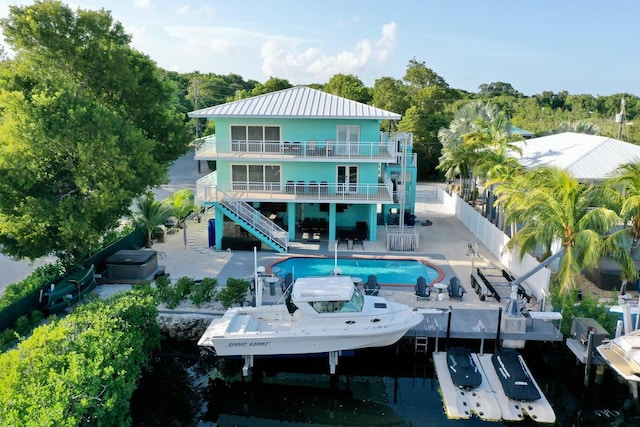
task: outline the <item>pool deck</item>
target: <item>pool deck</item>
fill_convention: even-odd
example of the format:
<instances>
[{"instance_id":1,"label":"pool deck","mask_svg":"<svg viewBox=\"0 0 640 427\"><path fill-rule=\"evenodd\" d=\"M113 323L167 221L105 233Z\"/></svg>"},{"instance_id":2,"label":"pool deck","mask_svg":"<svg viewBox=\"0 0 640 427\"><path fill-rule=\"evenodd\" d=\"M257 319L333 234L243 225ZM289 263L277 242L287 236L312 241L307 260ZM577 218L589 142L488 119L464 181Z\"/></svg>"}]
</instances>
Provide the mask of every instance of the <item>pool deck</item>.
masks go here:
<instances>
[{"instance_id":1,"label":"pool deck","mask_svg":"<svg viewBox=\"0 0 640 427\"><path fill-rule=\"evenodd\" d=\"M503 297L500 303L491 298L482 302L471 287L472 257L467 254L469 244L477 241L474 235L453 215L446 213L438 201L429 199L419 188L416 208L417 224L426 219L432 221L432 226L417 226L420 237L419 250L414 252L388 252L385 247L386 236L383 227L378 228L378 238L376 242L365 241L363 247L359 246L349 249L341 244L338 249L338 260L343 257L400 258L420 258L442 270L444 278L439 280L448 284L450 277L457 276L466 290L462 300L449 299L448 295L438 299L434 288L430 300L418 299L415 295L412 283L405 287L383 285L379 295L425 310L425 321L408 334L432 337L445 337L448 320L448 313L451 309L450 338L479 339L483 338L492 339L496 337L500 309L505 310L508 302L509 288L502 289L500 293ZM254 253L250 251L218 251L208 247L207 216L199 223L194 220L188 221L186 241L183 232L167 235L164 243L155 243L152 249L158 251L158 262L174 280L185 276L197 279L216 277L220 285L224 285L228 278L252 279L254 272ZM257 266L266 266L290 256L335 256L335 241L308 242L304 241L290 242L289 254L280 254L270 250L261 250L256 253ZM502 338L518 340L561 341L563 336L557 332L557 322L540 319L526 319L526 332L501 333ZM479 243L478 248L479 257L472 259L475 267L485 266L502 268L501 262ZM271 295L270 289L263 289L263 303L274 303L281 299L282 293L277 285L275 295ZM538 310L532 305L529 310Z\"/></svg>"}]
</instances>

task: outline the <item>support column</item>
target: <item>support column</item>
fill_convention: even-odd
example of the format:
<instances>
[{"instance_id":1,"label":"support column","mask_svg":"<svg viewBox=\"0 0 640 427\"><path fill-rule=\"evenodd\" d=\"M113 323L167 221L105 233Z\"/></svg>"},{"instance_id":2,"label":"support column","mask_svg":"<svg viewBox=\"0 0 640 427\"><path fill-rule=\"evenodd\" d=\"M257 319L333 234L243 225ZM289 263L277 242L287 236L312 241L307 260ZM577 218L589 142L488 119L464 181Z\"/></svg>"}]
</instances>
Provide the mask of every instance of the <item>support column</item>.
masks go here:
<instances>
[{"instance_id":1,"label":"support column","mask_svg":"<svg viewBox=\"0 0 640 427\"><path fill-rule=\"evenodd\" d=\"M330 373L332 375L334 375L336 371L336 367L338 364L339 356L339 352L337 351L333 351L329 353L329 357Z\"/></svg>"},{"instance_id":2,"label":"support column","mask_svg":"<svg viewBox=\"0 0 640 427\"><path fill-rule=\"evenodd\" d=\"M328 230L329 234L328 238L330 242L336 240L336 204L334 203L330 203L329 206L329 225Z\"/></svg>"},{"instance_id":3,"label":"support column","mask_svg":"<svg viewBox=\"0 0 640 427\"><path fill-rule=\"evenodd\" d=\"M287 205L287 219L288 231L289 241L295 241L296 225L296 203L288 202Z\"/></svg>"},{"instance_id":4,"label":"support column","mask_svg":"<svg viewBox=\"0 0 640 427\"><path fill-rule=\"evenodd\" d=\"M369 241L374 242L377 240L377 210L376 212L377 206L375 205L369 205L369 213L368 217L369 231L369 235L368 237Z\"/></svg>"},{"instance_id":5,"label":"support column","mask_svg":"<svg viewBox=\"0 0 640 427\"><path fill-rule=\"evenodd\" d=\"M215 222L215 246L217 250L222 250L222 239L224 236L224 215L222 211L217 207L216 207L214 211L216 221Z\"/></svg>"}]
</instances>

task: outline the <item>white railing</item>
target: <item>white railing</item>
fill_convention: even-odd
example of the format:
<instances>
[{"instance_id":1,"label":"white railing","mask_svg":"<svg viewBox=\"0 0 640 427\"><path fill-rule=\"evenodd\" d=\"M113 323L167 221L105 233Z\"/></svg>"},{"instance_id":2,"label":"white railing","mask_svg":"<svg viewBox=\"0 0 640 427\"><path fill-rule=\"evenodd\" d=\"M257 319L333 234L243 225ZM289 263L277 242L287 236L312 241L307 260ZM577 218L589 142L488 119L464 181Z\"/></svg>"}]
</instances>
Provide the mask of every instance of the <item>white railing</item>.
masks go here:
<instances>
[{"instance_id":1,"label":"white railing","mask_svg":"<svg viewBox=\"0 0 640 427\"><path fill-rule=\"evenodd\" d=\"M314 140L292 141L217 141L215 135L197 140L195 159L207 159L220 158L240 155L244 157L273 159L274 155L282 159L290 158L295 159L353 159L364 160L368 159L380 161L395 161L396 157L395 147L393 141L359 142L336 142L332 140L318 141Z\"/></svg>"},{"instance_id":2,"label":"white railing","mask_svg":"<svg viewBox=\"0 0 640 427\"><path fill-rule=\"evenodd\" d=\"M288 233L272 221L263 215L257 210L243 201L235 199L229 195L224 195L219 203L232 212L249 225L252 229L256 230L270 240L275 243L286 251L288 248Z\"/></svg>"},{"instance_id":3,"label":"white railing","mask_svg":"<svg viewBox=\"0 0 640 427\"><path fill-rule=\"evenodd\" d=\"M414 226L404 226L386 225L386 246L387 250L398 251L416 251L419 246L419 235Z\"/></svg>"},{"instance_id":4,"label":"white railing","mask_svg":"<svg viewBox=\"0 0 640 427\"><path fill-rule=\"evenodd\" d=\"M196 185L196 190L195 199L198 204L202 204L202 202L217 202L216 194L215 190L217 186L217 171L215 171L197 180Z\"/></svg>"},{"instance_id":5,"label":"white railing","mask_svg":"<svg viewBox=\"0 0 640 427\"><path fill-rule=\"evenodd\" d=\"M289 181L285 183L243 182L238 181L218 183L216 172L198 180L196 186L196 197L199 202L220 202L222 194L228 194L236 200L261 201L273 200L278 201L288 200L307 201L314 201L327 203L334 202L349 202L357 201L383 203L389 203L393 201L391 183L375 184L339 183L323 181Z\"/></svg>"},{"instance_id":6,"label":"white railing","mask_svg":"<svg viewBox=\"0 0 640 427\"><path fill-rule=\"evenodd\" d=\"M195 141L195 159L198 159L200 155L200 157L205 157L210 158L217 157L218 153L217 149L218 147L216 135L210 135L199 139Z\"/></svg>"}]
</instances>

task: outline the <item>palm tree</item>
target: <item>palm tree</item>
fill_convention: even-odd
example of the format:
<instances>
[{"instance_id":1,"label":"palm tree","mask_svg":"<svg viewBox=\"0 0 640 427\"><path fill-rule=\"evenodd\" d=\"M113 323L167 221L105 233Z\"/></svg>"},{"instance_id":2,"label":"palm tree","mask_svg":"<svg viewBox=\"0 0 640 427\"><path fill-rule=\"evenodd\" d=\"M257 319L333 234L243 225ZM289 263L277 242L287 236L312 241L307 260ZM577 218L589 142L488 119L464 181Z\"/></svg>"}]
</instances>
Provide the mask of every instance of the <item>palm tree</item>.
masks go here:
<instances>
[{"instance_id":1,"label":"palm tree","mask_svg":"<svg viewBox=\"0 0 640 427\"><path fill-rule=\"evenodd\" d=\"M599 128L597 124L590 122L586 120L582 119L574 122L566 121L562 121L556 128L549 132L549 134L555 134L567 132L582 133L582 134L597 135L599 134Z\"/></svg>"},{"instance_id":2,"label":"palm tree","mask_svg":"<svg viewBox=\"0 0 640 427\"><path fill-rule=\"evenodd\" d=\"M192 189L181 189L170 195L165 201L173 210L173 214L177 216L181 226L187 216L198 209L194 199L194 195Z\"/></svg>"},{"instance_id":3,"label":"palm tree","mask_svg":"<svg viewBox=\"0 0 640 427\"><path fill-rule=\"evenodd\" d=\"M640 240L640 161L620 165L613 173L613 176L605 182L606 199L615 207L617 208L624 224L621 231L631 243L629 249L629 255L635 260L638 255L638 247ZM632 272L628 272L622 271L625 277L631 279L635 276L632 274L638 270L634 267Z\"/></svg>"},{"instance_id":4,"label":"palm tree","mask_svg":"<svg viewBox=\"0 0 640 427\"><path fill-rule=\"evenodd\" d=\"M488 192L485 196L486 206L494 206L494 187L523 169L515 155L522 155L522 148L514 142L525 140L520 135L510 133L511 125L504 115L499 114L490 122L484 122L480 121L476 124L477 130L464 136L465 143L475 146L474 174L484 180L483 190ZM488 219L493 220L493 215L487 215Z\"/></svg>"},{"instance_id":5,"label":"palm tree","mask_svg":"<svg viewBox=\"0 0 640 427\"><path fill-rule=\"evenodd\" d=\"M567 171L549 167L540 167L526 172L503 184L497 188L498 202L504 205L507 223L521 224L521 228L513 235L509 242L509 247L519 246L521 255L542 251L544 258L550 255L554 245L558 243L562 252L555 282L566 296L575 287L576 279L585 268L598 268L602 256L612 256L626 268L632 265L631 257L617 250L620 240L619 233L608 234L622 221L615 211L600 205L595 187L579 183Z\"/></svg>"},{"instance_id":6,"label":"palm tree","mask_svg":"<svg viewBox=\"0 0 640 427\"><path fill-rule=\"evenodd\" d=\"M159 201L155 200L152 194L149 194L138 197L135 201L135 205L134 220L135 224L145 232L146 240L146 247L151 247L153 242L153 234L157 226L164 224L173 211L172 207Z\"/></svg>"},{"instance_id":7,"label":"palm tree","mask_svg":"<svg viewBox=\"0 0 640 427\"><path fill-rule=\"evenodd\" d=\"M506 159L509 142L513 140L509 131L511 127L509 122L496 105L475 100L461 106L455 115L448 128L439 129L438 137L443 147L438 169L443 170L448 180L454 181L457 176L460 180L460 194L466 200L470 200L475 192L473 187L475 182L474 175L476 168L483 158L493 151L501 150L501 155Z\"/></svg>"}]
</instances>

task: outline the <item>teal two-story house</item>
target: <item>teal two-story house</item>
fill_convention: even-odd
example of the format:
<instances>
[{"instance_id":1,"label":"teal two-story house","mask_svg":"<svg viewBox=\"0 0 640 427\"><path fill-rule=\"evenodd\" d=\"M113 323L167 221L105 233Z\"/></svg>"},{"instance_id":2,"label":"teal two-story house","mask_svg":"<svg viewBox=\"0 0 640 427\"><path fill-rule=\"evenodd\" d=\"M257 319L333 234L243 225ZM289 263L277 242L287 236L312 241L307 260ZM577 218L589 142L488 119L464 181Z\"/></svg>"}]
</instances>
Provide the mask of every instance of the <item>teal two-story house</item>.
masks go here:
<instances>
[{"instance_id":1,"label":"teal two-story house","mask_svg":"<svg viewBox=\"0 0 640 427\"><path fill-rule=\"evenodd\" d=\"M352 244L354 240L376 240L377 224L393 223L402 211L408 215L415 211L416 158L412 151L412 134L389 134L380 131L382 121L399 121L400 115L306 87L295 87L284 90L190 112L189 117L215 120L216 134L198 141L195 160L216 160L216 170L197 182L196 200L202 207L215 207L215 247L222 250L225 233L230 234L223 218L233 221L244 235L251 234L277 251L286 252L290 242L298 239L347 240Z\"/></svg>"}]
</instances>

